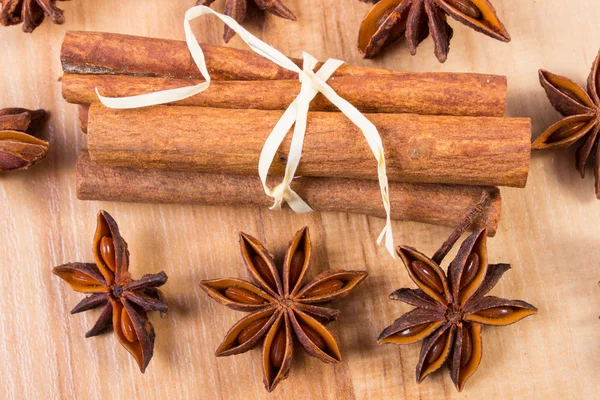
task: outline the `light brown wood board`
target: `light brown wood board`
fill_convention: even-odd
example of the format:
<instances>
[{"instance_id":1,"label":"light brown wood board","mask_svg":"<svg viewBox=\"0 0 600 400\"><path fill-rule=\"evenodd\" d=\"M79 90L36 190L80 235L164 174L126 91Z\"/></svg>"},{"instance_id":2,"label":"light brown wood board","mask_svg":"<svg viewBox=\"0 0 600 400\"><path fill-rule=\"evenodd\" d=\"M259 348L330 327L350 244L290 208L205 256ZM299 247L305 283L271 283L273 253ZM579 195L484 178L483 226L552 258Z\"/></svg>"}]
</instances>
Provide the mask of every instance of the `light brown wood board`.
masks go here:
<instances>
[{"instance_id":1,"label":"light brown wood board","mask_svg":"<svg viewBox=\"0 0 600 400\"><path fill-rule=\"evenodd\" d=\"M76 199L74 165L78 149L86 147L86 137L78 129L77 108L61 99L59 49L66 29L104 31L183 39L183 13L195 0L76 0L57 4L65 9L66 23L59 27L47 21L30 36L16 27L0 29L0 107L17 106L48 109L52 115L42 136L52 142L49 159L28 171L0 176L0 360L0 390L6 399L222 398L317 399L323 398L468 399L594 399L599 392L600 316L600 202L595 199L591 170L583 181L574 170L574 151L533 154L527 189L502 189L504 208L498 236L488 242L490 261L513 264L492 294L528 301L539 308L539 314L508 327L483 328L484 353L481 366L461 394L456 392L446 372L442 370L418 385L413 378L420 345L376 345L379 332L411 307L389 300L387 295L398 287L414 287L399 259L394 262L374 241L384 223L379 219L332 213L301 215L264 209L84 202ZM434 59L432 40L426 40L412 58L403 42L390 48L384 56L372 61L362 60L356 48L359 23L370 6L355 0L285 0L298 19L297 23L254 12L246 26L262 39L289 55L298 57L304 49L322 60L332 56L350 63L411 71L465 71L506 74L509 81L508 116L532 117L534 136L559 118L538 83L537 68L544 68L584 83L600 42L600 2L585 0L559 1L492 0L513 39L509 44L497 42L451 21L455 32L448 61L442 65ZM310 226L314 248L312 275L323 269L367 269L370 275L350 296L336 304L342 315L331 327L343 352L343 361L335 366L322 363L297 351L290 377L268 396L263 387L259 350L228 358L214 358L214 351L231 325L244 315L212 302L198 287L199 280L228 276L248 278L237 247L237 231L251 233L280 255L293 233L305 224ZM50 273L52 267L70 261L92 261L91 243L98 209L105 209L115 217L130 248L133 276L165 270L170 277L165 289L172 311L169 319L151 318L157 332L155 355L144 376L112 334L85 340L84 335L98 317L97 311L71 316L68 311L83 297ZM396 243L412 245L431 255L450 233L449 229L405 222L393 223ZM202 41L220 44L223 26L213 17L192 24ZM216 1L213 8L223 11L223 0ZM238 37L230 45L244 48Z\"/></svg>"}]
</instances>

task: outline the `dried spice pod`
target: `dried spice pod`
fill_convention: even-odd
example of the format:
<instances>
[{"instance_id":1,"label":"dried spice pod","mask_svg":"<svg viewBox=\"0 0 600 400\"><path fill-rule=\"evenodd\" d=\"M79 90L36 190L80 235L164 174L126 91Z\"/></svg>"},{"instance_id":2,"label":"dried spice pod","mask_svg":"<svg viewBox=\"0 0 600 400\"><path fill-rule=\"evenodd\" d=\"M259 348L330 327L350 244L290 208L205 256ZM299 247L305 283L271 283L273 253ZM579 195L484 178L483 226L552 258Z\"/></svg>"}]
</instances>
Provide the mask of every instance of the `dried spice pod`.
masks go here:
<instances>
[{"instance_id":1,"label":"dried spice pod","mask_svg":"<svg viewBox=\"0 0 600 400\"><path fill-rule=\"evenodd\" d=\"M0 14L0 25L7 26L23 23L22 30L29 33L32 32L43 22L46 14L51 18L54 23L59 24L63 24L65 20L62 10L55 6L56 1L68 1L66 0L0 0L1 7Z\"/></svg>"},{"instance_id":2,"label":"dried spice pod","mask_svg":"<svg viewBox=\"0 0 600 400\"><path fill-rule=\"evenodd\" d=\"M31 134L35 134L40 129L44 122L46 117L46 112L43 110L30 110L22 108L5 108L0 110L0 130L13 130Z\"/></svg>"},{"instance_id":3,"label":"dried spice pod","mask_svg":"<svg viewBox=\"0 0 600 400\"><path fill-rule=\"evenodd\" d=\"M47 155L49 148L49 143L18 131L0 130L0 172L14 171L26 169L43 159Z\"/></svg>"},{"instance_id":4,"label":"dried spice pod","mask_svg":"<svg viewBox=\"0 0 600 400\"><path fill-rule=\"evenodd\" d=\"M504 299L486 295L498 282L501 277L511 266L504 264L488 265L485 228L474 232L463 242L455 258L450 264L447 275L439 266L444 258L470 223L485 207L487 196L483 196L480 204L465 218L432 259L410 247L398 246L397 252L407 269L410 276L420 289L398 289L389 297L417 307L400 317L379 335L379 343L391 343L406 344L424 340L416 370L416 381L420 382L447 363L450 370L450 375L458 391L462 391L466 382L478 368L482 354L482 342L481 331L482 325L502 326L511 324L537 312L535 307L523 301Z\"/></svg>"},{"instance_id":5,"label":"dried spice pod","mask_svg":"<svg viewBox=\"0 0 600 400\"><path fill-rule=\"evenodd\" d=\"M68 283L74 291L91 294L82 300L71 312L73 314L103 306L100 316L92 329L86 334L86 338L98 335L113 328L119 341L135 359L143 374L153 355L155 335L153 326L148 319L147 312L160 311L161 317L166 318L168 310L168 304L163 294L158 288L166 283L167 275L162 271L156 274L147 274L138 280L134 280L129 272L129 254L126 241L121 237L116 221L105 211L101 210L98 214L98 221L93 243L95 263L69 263L54 268L52 272Z\"/></svg>"},{"instance_id":6,"label":"dried spice pod","mask_svg":"<svg viewBox=\"0 0 600 400\"><path fill-rule=\"evenodd\" d=\"M243 353L255 347L263 340L263 371L265 388L270 392L288 376L292 362L292 350L295 342L299 342L306 352L324 362L335 363L341 361L341 353L334 338L324 325L336 319L338 311L322 305L348 295L368 274L363 271L325 271L304 285L304 278L309 267L312 248L307 226L296 233L288 247L281 272L277 268L271 254L258 240L244 233L240 233L240 245L243 260L257 285L242 280L230 278L202 281L200 286L210 297L231 309L251 312L231 328L216 352L216 356L226 356Z\"/></svg>"},{"instance_id":7,"label":"dried spice pod","mask_svg":"<svg viewBox=\"0 0 600 400\"><path fill-rule=\"evenodd\" d=\"M566 77L554 74L544 70L539 71L540 82L553 106L564 118L551 126L534 141L531 147L535 150L541 150L557 148L566 148L577 142L581 143L576 152L576 161L575 166L581 177L585 178L585 171L588 160L595 148L594 166L596 198L600 199L600 147L598 147L598 134L600 130L600 51L594 62L588 79L587 90Z\"/></svg>"},{"instance_id":8,"label":"dried spice pod","mask_svg":"<svg viewBox=\"0 0 600 400\"><path fill-rule=\"evenodd\" d=\"M34 111L21 108L6 108L0 110L0 172L8 172L26 169L45 158L49 150L49 143L40 139L36 138L30 134L35 134L44 122L46 114L44 110L36 110Z\"/></svg>"},{"instance_id":9,"label":"dried spice pod","mask_svg":"<svg viewBox=\"0 0 600 400\"><path fill-rule=\"evenodd\" d=\"M254 0L254 3L261 9L281 18L287 19L295 21L296 19L295 15L287 8L281 0ZM226 0L224 14L231 17L241 24L245 20L247 12L248 4L249 0ZM226 43L235 35L234 31L226 25L224 31L223 38ZM196 5L210 6L215 0L197 0Z\"/></svg>"},{"instance_id":10,"label":"dried spice pod","mask_svg":"<svg viewBox=\"0 0 600 400\"><path fill-rule=\"evenodd\" d=\"M435 47L434 51L437 58L442 63L446 61L449 50L450 41L453 35L453 30L447 22L448 15L476 31L498 40L506 42L510 41L510 36L502 23L498 18L494 8L488 0L362 0L371 3L377 3L366 15L362 21L359 33L358 48L365 58L372 58L379 54L386 47L405 35L410 53L415 56L419 44L431 34Z\"/></svg>"}]
</instances>

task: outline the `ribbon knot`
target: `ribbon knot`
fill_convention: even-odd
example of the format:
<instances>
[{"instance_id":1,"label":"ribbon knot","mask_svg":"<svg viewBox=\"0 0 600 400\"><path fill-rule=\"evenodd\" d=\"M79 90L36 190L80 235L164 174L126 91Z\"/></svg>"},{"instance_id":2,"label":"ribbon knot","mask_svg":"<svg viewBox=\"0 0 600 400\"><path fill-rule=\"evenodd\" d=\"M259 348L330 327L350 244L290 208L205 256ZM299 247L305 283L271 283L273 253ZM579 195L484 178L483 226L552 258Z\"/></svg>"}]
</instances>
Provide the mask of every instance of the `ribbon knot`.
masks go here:
<instances>
[{"instance_id":1,"label":"ribbon knot","mask_svg":"<svg viewBox=\"0 0 600 400\"><path fill-rule=\"evenodd\" d=\"M280 209L284 202L288 204L292 210L298 213L307 213L312 211L311 207L295 192L291 189L290 185L300 162L307 123L307 117L310 103L318 93L321 93L343 113L361 130L377 162L379 180L383 203L387 215L386 224L378 239L379 244L385 236L387 250L395 259L391 223L391 215L388 184L383 147L380 137L376 128L368 119L346 100L341 98L326 82L344 62L329 58L318 71L313 72L319 60L304 51L302 69L279 51L263 42L239 25L233 18L221 14L205 6L195 6L186 11L184 22L184 27L188 48L205 81L197 85L120 98L106 98L96 92L101 102L108 107L121 109L142 107L174 102L190 97L208 89L211 80L207 69L203 52L190 26L190 21L203 15L212 14L219 18L243 39L254 52L268 59L283 68L296 72L301 83L300 92L283 114L267 138L260 155L258 170L265 193L275 200L271 209ZM292 127L294 128L283 181L273 189L268 187L267 178L270 166L281 144Z\"/></svg>"},{"instance_id":2,"label":"ribbon knot","mask_svg":"<svg viewBox=\"0 0 600 400\"><path fill-rule=\"evenodd\" d=\"M301 89L299 94L286 110L267 138L262 150L259 162L259 174L266 194L274 199L274 204L270 209L279 209L284 201L297 213L307 213L313 210L290 186L300 161L306 129L308 111L310 103L315 96L327 86L333 92L331 88L325 82L343 62L338 60L330 59L316 73L312 70L316 67L318 60L310 54L303 52L303 69L298 71ZM269 188L266 181L271 164L282 142L293 125L294 130L283 181L273 189Z\"/></svg>"}]
</instances>

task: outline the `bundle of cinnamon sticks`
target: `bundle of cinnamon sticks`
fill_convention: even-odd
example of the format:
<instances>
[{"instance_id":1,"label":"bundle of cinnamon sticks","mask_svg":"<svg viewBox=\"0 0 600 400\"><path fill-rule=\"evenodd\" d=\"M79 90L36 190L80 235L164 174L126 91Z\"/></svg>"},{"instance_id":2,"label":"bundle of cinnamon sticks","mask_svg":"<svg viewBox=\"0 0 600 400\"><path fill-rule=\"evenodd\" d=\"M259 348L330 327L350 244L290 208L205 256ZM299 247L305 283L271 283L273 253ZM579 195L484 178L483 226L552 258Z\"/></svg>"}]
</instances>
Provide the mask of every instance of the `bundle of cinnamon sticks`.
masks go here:
<instances>
[{"instance_id":1,"label":"bundle of cinnamon sticks","mask_svg":"<svg viewBox=\"0 0 600 400\"><path fill-rule=\"evenodd\" d=\"M208 90L175 104L128 110L109 109L97 102L96 87L103 96L122 97L195 84L203 80L184 42L93 32L67 32L61 52L63 95L68 102L79 104L82 129L88 133L88 148L79 157L77 169L77 190L79 199L148 202L195 203L222 205L269 205L270 199L265 195L257 173L258 160L264 141L283 112L299 92L300 84L294 74L249 51L201 44L213 82ZM500 217L501 201L497 186L524 187L528 174L531 129L529 119L503 118L506 101L506 78L492 75L448 73L411 73L344 65L328 81L332 88L366 115L378 128L385 148L393 218L452 226L487 192L490 200L487 210L474 227L485 226L494 234ZM385 215L381 202L375 162L360 131L320 93L311 104L302 159L292 186L315 210L359 213L381 217ZM280 148L270 172L275 175L284 173L289 139Z\"/></svg>"}]
</instances>

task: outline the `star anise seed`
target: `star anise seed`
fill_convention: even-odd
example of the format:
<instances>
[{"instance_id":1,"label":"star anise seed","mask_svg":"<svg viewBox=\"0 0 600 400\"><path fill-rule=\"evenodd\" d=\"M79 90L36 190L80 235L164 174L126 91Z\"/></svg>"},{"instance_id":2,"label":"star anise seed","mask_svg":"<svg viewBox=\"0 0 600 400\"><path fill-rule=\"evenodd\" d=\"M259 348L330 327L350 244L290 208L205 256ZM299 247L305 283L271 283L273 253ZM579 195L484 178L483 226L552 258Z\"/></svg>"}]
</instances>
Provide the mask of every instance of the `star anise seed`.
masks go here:
<instances>
[{"instance_id":1,"label":"star anise seed","mask_svg":"<svg viewBox=\"0 0 600 400\"><path fill-rule=\"evenodd\" d=\"M281 0L254 0L254 3L262 10L267 11L276 16L295 21L296 19L295 15L285 6ZM224 13L234 19L241 24L245 19L249 0L226 0ZM223 37L224 41L228 43L235 33L232 29L227 26L225 26ZM216 0L197 0L197 5L202 5L209 6Z\"/></svg>"},{"instance_id":2,"label":"star anise seed","mask_svg":"<svg viewBox=\"0 0 600 400\"><path fill-rule=\"evenodd\" d=\"M506 42L510 41L510 36L502 23L498 18L492 4L487 0L367 0L366 2L377 3L366 15L362 21L359 33L358 48L365 58L373 58L385 48L405 35L410 53L415 56L419 44L428 37L430 33L434 41L436 58L442 63L446 61L448 55L450 42L453 35L453 30L447 22L447 15L477 31L498 40Z\"/></svg>"},{"instance_id":3,"label":"star anise seed","mask_svg":"<svg viewBox=\"0 0 600 400\"><path fill-rule=\"evenodd\" d=\"M163 272L156 274L147 274L138 280L133 280L129 271L129 254L126 241L121 237L116 221L105 211L98 212L98 221L93 243L95 263L69 263L54 268L53 273L64 280L76 291L91 294L79 303L71 312L73 314L99 307L103 307L95 326L84 336L92 337L113 329L119 341L135 359L143 374L152 357L155 337L154 329L147 316L148 311L160 311L161 317L166 318L168 310L168 304L162 293L158 288L166 283L167 275Z\"/></svg>"},{"instance_id":4,"label":"star anise seed","mask_svg":"<svg viewBox=\"0 0 600 400\"><path fill-rule=\"evenodd\" d=\"M556 148L566 148L577 142L582 141L576 153L576 161L575 166L581 177L585 177L586 164L594 149L596 148L594 162L595 184L596 197L600 200L600 146L598 146L598 134L600 130L600 51L593 64L587 83L587 93L584 88L567 78L544 70L539 71L540 82L553 106L564 118L551 126L532 143L533 150L540 150Z\"/></svg>"},{"instance_id":5,"label":"star anise seed","mask_svg":"<svg viewBox=\"0 0 600 400\"><path fill-rule=\"evenodd\" d=\"M293 344L297 340L308 354L328 363L338 363L341 359L340 351L334 338L324 325L336 319L338 311L322 305L348 295L368 274L362 271L325 271L307 283L303 283L307 271L310 265L311 245L307 226L296 233L287 250L281 272L277 268L271 254L258 240L244 233L240 233L240 244L243 260L257 285L243 280L228 278L204 281L199 285L214 300L234 310L250 312L230 329L223 341L216 351L216 356L226 356L243 353L263 343L263 370L265 387L270 392L288 376L292 362Z\"/></svg>"},{"instance_id":6,"label":"star anise seed","mask_svg":"<svg viewBox=\"0 0 600 400\"><path fill-rule=\"evenodd\" d=\"M458 391L462 391L466 382L478 368L482 354L482 342L481 331L482 325L509 325L537 312L535 307L523 301L506 299L486 295L498 282L503 274L511 267L507 264L489 264L486 247L487 233L485 229L477 230L463 242L457 255L450 264L447 275L439 266L444 257L477 214L472 212L459 226L434 257L430 258L412 247L400 246L396 250L412 279L420 289L397 289L389 297L416 307L396 320L392 325L384 329L379 338L379 343L390 343L407 344L424 340L416 370L416 381L420 382L445 364L449 366L451 377Z\"/></svg>"},{"instance_id":7,"label":"star anise seed","mask_svg":"<svg viewBox=\"0 0 600 400\"><path fill-rule=\"evenodd\" d=\"M62 25L65 21L63 11L54 5L56 1L68 1L66 0L0 0L0 4L2 8L0 11L0 25L6 26L18 24L22 22L22 31L30 33L42 23L46 13L51 18L54 23Z\"/></svg>"}]
</instances>

